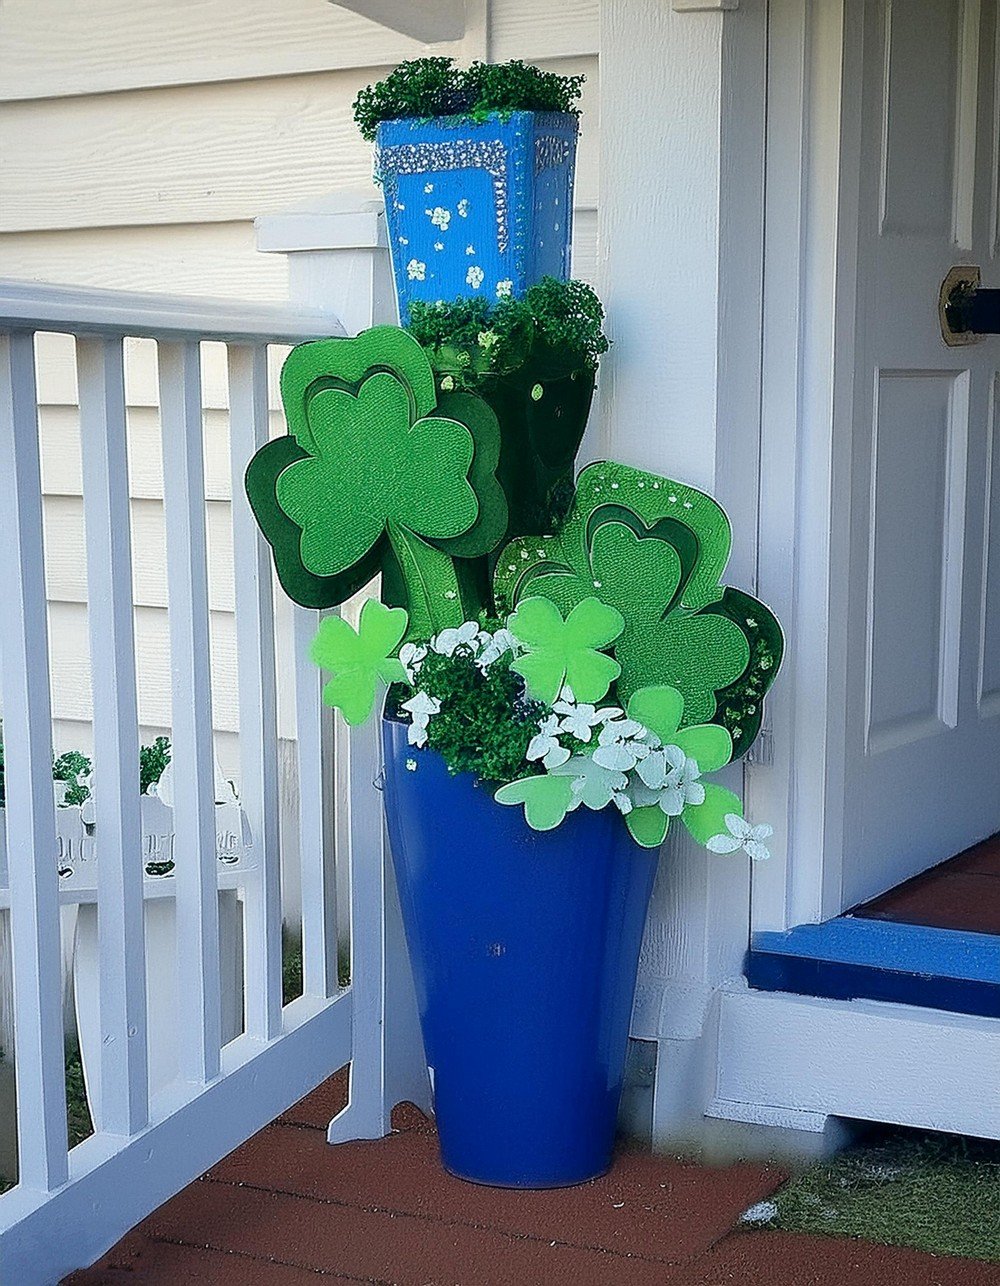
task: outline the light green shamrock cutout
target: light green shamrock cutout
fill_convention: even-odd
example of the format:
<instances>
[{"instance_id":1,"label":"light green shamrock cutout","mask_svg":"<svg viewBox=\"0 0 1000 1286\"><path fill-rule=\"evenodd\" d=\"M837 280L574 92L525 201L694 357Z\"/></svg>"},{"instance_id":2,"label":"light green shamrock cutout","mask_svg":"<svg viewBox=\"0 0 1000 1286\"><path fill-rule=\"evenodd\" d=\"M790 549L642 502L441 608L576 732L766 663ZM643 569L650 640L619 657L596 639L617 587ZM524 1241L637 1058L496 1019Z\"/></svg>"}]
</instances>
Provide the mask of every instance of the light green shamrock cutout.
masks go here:
<instances>
[{"instance_id":1,"label":"light green shamrock cutout","mask_svg":"<svg viewBox=\"0 0 1000 1286\"><path fill-rule=\"evenodd\" d=\"M311 657L318 666L333 676L323 687L323 701L340 710L349 725L363 724L372 713L380 683L406 682L406 673L400 661L393 654L405 635L408 621L406 609L387 607L377 600L369 599L363 604L357 631L342 617L328 617L323 619L311 647Z\"/></svg>"},{"instance_id":2,"label":"light green shamrock cutout","mask_svg":"<svg viewBox=\"0 0 1000 1286\"><path fill-rule=\"evenodd\" d=\"M666 684L637 689L628 701L627 716L642 724L657 736L663 745L675 745L697 763L701 772L715 772L729 762L732 754L732 741L729 733L717 724L698 724L681 727L684 715L684 698L680 691ZM713 783L703 783L705 798L703 803L686 805L681 816L688 830L701 844L718 832L710 828L721 820L723 830L725 813L742 814L742 802L731 792ZM650 798L649 804L640 802L625 817L626 824L635 841L645 847L659 847L668 832L670 818L654 800L656 791L641 791L640 800Z\"/></svg>"},{"instance_id":3,"label":"light green shamrock cutout","mask_svg":"<svg viewBox=\"0 0 1000 1286\"><path fill-rule=\"evenodd\" d=\"M599 650L613 642L621 632L624 622L621 613L592 596L577 603L565 619L556 604L544 597L523 599L507 622L507 627L527 650L527 654L514 660L511 667L525 678L529 696L551 705L564 685L570 686L579 702L594 702L602 698L621 671L619 663Z\"/></svg>"},{"instance_id":4,"label":"light green shamrock cutout","mask_svg":"<svg viewBox=\"0 0 1000 1286\"><path fill-rule=\"evenodd\" d=\"M494 800L503 805L524 804L526 822L535 830L544 831L556 828L564 819L569 811L573 810L583 802L573 791L573 782L571 778L546 774L526 777L504 785L495 793Z\"/></svg>"},{"instance_id":5,"label":"light green shamrock cutout","mask_svg":"<svg viewBox=\"0 0 1000 1286\"><path fill-rule=\"evenodd\" d=\"M334 576L360 560L388 528L396 527L433 539L459 536L475 523L480 507L467 477L474 455L473 436L464 424L431 415L411 425L409 392L396 376L383 370L366 379L355 396L341 388L326 388L312 397L309 422L312 455L292 463L277 478L276 493L280 506L302 530L301 555L304 566L316 576Z\"/></svg>"}]
</instances>

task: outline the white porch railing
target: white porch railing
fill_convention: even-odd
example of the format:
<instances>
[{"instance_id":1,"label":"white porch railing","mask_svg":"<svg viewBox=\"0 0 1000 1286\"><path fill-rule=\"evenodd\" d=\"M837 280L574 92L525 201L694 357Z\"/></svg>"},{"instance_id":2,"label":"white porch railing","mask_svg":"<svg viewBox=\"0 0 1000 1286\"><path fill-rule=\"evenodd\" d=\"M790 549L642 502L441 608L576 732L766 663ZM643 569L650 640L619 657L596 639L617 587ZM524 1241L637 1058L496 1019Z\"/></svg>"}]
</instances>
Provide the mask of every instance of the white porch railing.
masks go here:
<instances>
[{"instance_id":1,"label":"white porch railing","mask_svg":"<svg viewBox=\"0 0 1000 1286\"><path fill-rule=\"evenodd\" d=\"M295 698L299 775L304 995L282 1006L275 651L270 557L244 497L245 463L268 435L267 346L344 332L330 313L0 283L0 691L6 776L6 842L12 950L19 1165L18 1185L0 1198L0 1282L34 1286L91 1261L148 1212L345 1063L352 1062L350 1106L331 1126L331 1139L380 1136L397 1097L422 1095L420 1057L410 1041L408 1074L394 1067L395 1095L387 1089L386 966L399 942L397 914L386 868L377 776L377 739L370 729L337 738L320 704L320 677L305 653L318 614L295 609ZM96 1133L70 1152L67 1147L56 820L51 776L52 731L34 337L36 330L76 335L92 670L100 1040ZM158 341L173 716L174 816L176 926L178 1077L162 1092L149 1095L143 860L137 775L138 731L123 343L133 335ZM227 343L242 801L256 855L236 877L244 908L244 1033L223 1046L220 1019L219 934L200 350L202 340ZM351 870L351 986L338 988L335 833Z\"/></svg>"}]
</instances>

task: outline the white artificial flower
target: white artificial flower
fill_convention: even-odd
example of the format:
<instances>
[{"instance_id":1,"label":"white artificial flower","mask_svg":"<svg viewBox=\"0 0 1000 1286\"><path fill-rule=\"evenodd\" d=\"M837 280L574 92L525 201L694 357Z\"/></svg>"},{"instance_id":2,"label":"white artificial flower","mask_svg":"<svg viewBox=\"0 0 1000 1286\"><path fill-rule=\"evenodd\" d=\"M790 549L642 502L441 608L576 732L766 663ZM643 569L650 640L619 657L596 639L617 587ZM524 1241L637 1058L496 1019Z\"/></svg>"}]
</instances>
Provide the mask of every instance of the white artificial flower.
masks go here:
<instances>
[{"instance_id":1,"label":"white artificial flower","mask_svg":"<svg viewBox=\"0 0 1000 1286\"><path fill-rule=\"evenodd\" d=\"M437 206L432 209L425 210L425 214L429 216L432 224L443 230L447 230L451 217L451 212L441 206Z\"/></svg>"},{"instance_id":2,"label":"white artificial flower","mask_svg":"<svg viewBox=\"0 0 1000 1286\"><path fill-rule=\"evenodd\" d=\"M753 826L743 818L736 814L725 814L725 821L729 834L724 833L711 837L705 846L711 851L720 854L730 854L742 849L755 861L762 861L770 857L770 852L764 841L773 834L773 828L767 823Z\"/></svg>"},{"instance_id":3,"label":"white artificial flower","mask_svg":"<svg viewBox=\"0 0 1000 1286\"><path fill-rule=\"evenodd\" d=\"M496 294L498 298L507 298L512 296L513 282L511 279L503 279L497 282L496 289Z\"/></svg>"},{"instance_id":4,"label":"white artificial flower","mask_svg":"<svg viewBox=\"0 0 1000 1286\"><path fill-rule=\"evenodd\" d=\"M475 289L479 289L484 279L485 275L484 270L480 267L476 265L469 266L466 276L466 283Z\"/></svg>"},{"instance_id":5,"label":"white artificial flower","mask_svg":"<svg viewBox=\"0 0 1000 1286\"><path fill-rule=\"evenodd\" d=\"M664 750L658 749L652 751L636 765L636 771L646 787L652 790L659 790L664 786L669 770L667 757Z\"/></svg>"},{"instance_id":6,"label":"white artificial flower","mask_svg":"<svg viewBox=\"0 0 1000 1286\"><path fill-rule=\"evenodd\" d=\"M427 647L423 645L418 645L412 642L405 642L400 649L399 659L406 673L408 681L413 684L427 654Z\"/></svg>"},{"instance_id":7,"label":"white artificial flower","mask_svg":"<svg viewBox=\"0 0 1000 1286\"><path fill-rule=\"evenodd\" d=\"M556 701L553 706L553 710L562 717L560 725L563 731L570 734L580 742L590 743L593 728L602 722L601 715L592 704L560 701Z\"/></svg>"},{"instance_id":8,"label":"white artificial flower","mask_svg":"<svg viewBox=\"0 0 1000 1286\"><path fill-rule=\"evenodd\" d=\"M428 723L431 716L440 712L441 706L440 700L421 690L407 701L401 704L401 708L411 714L412 721L408 731L408 744L420 747L426 744Z\"/></svg>"},{"instance_id":9,"label":"white artificial flower","mask_svg":"<svg viewBox=\"0 0 1000 1286\"><path fill-rule=\"evenodd\" d=\"M441 631L431 640L430 647L436 653L447 656L453 656L458 647L463 646L475 649L479 631L478 621L467 621L458 627L448 628Z\"/></svg>"},{"instance_id":10,"label":"white artificial flower","mask_svg":"<svg viewBox=\"0 0 1000 1286\"><path fill-rule=\"evenodd\" d=\"M650 748L641 738L647 731L639 721L623 718L610 720L603 725L598 736L598 747L594 752L593 759L603 768L627 773L650 753Z\"/></svg>"},{"instance_id":11,"label":"white artificial flower","mask_svg":"<svg viewBox=\"0 0 1000 1286\"><path fill-rule=\"evenodd\" d=\"M613 801L620 812L624 816L631 812L633 807L632 801L628 794L621 792L615 792L612 797Z\"/></svg>"},{"instance_id":12,"label":"white artificial flower","mask_svg":"<svg viewBox=\"0 0 1000 1286\"><path fill-rule=\"evenodd\" d=\"M406 265L407 276L409 280L417 280L421 281L425 280L427 264L413 257Z\"/></svg>"},{"instance_id":13,"label":"white artificial flower","mask_svg":"<svg viewBox=\"0 0 1000 1286\"><path fill-rule=\"evenodd\" d=\"M559 722L557 716L551 715L539 722L539 732L533 737L528 746L525 758L530 761L541 760L547 772L565 763L570 759L570 751L562 746L558 742Z\"/></svg>"},{"instance_id":14,"label":"white artificial flower","mask_svg":"<svg viewBox=\"0 0 1000 1286\"><path fill-rule=\"evenodd\" d=\"M697 806L705 801L705 789L700 780L700 770L695 760L685 756L677 746L666 747L666 752L676 752L683 761L679 766L673 766L665 779L659 801L659 806L669 816L679 816L688 805Z\"/></svg>"},{"instance_id":15,"label":"white artificial flower","mask_svg":"<svg viewBox=\"0 0 1000 1286\"><path fill-rule=\"evenodd\" d=\"M551 770L553 774L573 777L572 786L573 798L594 811L599 811L611 803L615 796L625 791L628 783L626 775L622 772L604 767L595 761L595 757L588 754L577 754L565 763Z\"/></svg>"},{"instance_id":16,"label":"white artificial flower","mask_svg":"<svg viewBox=\"0 0 1000 1286\"><path fill-rule=\"evenodd\" d=\"M484 671L497 660L508 652L517 651L518 647L517 641L511 632L505 628L501 627L491 635L485 631L479 635L480 652L476 662L477 666Z\"/></svg>"},{"instance_id":17,"label":"white artificial flower","mask_svg":"<svg viewBox=\"0 0 1000 1286\"><path fill-rule=\"evenodd\" d=\"M461 198L457 204L457 212L460 217L464 218L468 216L469 202L467 198Z\"/></svg>"}]
</instances>

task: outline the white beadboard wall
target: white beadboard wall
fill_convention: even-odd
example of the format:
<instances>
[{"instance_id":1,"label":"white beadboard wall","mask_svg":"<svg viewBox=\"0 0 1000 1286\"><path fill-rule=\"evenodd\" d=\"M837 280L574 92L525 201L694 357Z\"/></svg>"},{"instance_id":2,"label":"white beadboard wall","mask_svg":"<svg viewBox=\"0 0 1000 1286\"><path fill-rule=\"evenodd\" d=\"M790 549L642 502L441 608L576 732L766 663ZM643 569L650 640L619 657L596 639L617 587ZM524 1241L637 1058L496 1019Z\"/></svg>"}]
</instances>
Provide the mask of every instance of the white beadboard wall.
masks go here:
<instances>
[{"instance_id":1,"label":"white beadboard wall","mask_svg":"<svg viewBox=\"0 0 1000 1286\"><path fill-rule=\"evenodd\" d=\"M255 251L252 218L336 188L362 188L370 183L370 152L353 125L350 106L357 91L402 59L436 51L483 57L486 49L426 47L321 0L86 0L0 0L0 276L48 282L278 302L288 297L285 257ZM38 337L47 576L57 748L89 747L91 708L77 398L72 343L63 336ZM154 345L136 340L126 354L140 718L146 737L170 727L169 656L163 552L162 481ZM586 73L577 191L574 274L592 281L597 263L598 139L598 0L489 0L488 49L491 60L522 58L561 73ZM223 767L235 775L237 719L225 362L220 346L207 345L203 353L214 715ZM292 711L279 709L282 736L295 736ZM284 431L272 377L273 433ZM283 356L273 353L273 377Z\"/></svg>"}]
</instances>

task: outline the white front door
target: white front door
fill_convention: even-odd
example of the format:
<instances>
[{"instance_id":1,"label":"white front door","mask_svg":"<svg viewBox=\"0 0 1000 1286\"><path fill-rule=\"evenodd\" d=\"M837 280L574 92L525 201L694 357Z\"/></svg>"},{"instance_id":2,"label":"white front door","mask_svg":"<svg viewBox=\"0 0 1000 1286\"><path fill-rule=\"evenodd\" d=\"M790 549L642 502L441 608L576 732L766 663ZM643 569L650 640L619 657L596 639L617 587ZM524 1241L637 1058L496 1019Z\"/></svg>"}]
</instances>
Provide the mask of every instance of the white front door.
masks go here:
<instances>
[{"instance_id":1,"label":"white front door","mask_svg":"<svg viewBox=\"0 0 1000 1286\"><path fill-rule=\"evenodd\" d=\"M984 285L1000 287L997 217L998 177L997 0L866 0L858 78L861 110L855 331L849 487L832 495L833 525L849 524L847 567L831 569L833 582L845 574L847 698L841 901L846 908L1000 830L1000 408L997 401L1000 336L952 349L941 340L937 310L938 288L952 264L979 264Z\"/></svg>"}]
</instances>

